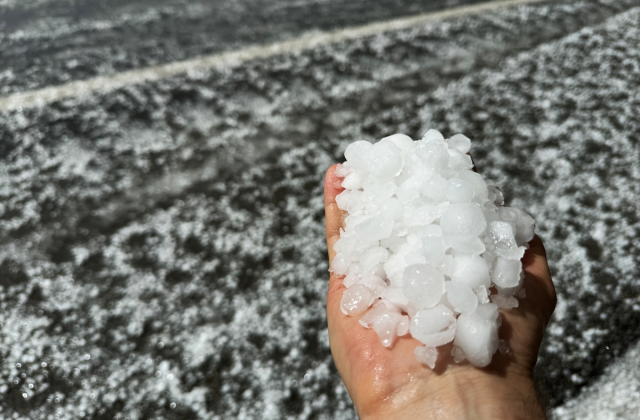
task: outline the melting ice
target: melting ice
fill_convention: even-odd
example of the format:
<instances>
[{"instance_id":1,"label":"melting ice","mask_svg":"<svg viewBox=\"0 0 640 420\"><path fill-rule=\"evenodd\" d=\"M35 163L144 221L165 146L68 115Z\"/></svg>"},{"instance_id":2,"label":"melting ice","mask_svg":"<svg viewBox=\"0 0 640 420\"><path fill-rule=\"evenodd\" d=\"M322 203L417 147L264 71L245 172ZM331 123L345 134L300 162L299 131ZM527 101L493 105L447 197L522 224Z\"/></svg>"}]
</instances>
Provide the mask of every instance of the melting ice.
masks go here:
<instances>
[{"instance_id":1,"label":"melting ice","mask_svg":"<svg viewBox=\"0 0 640 420\"><path fill-rule=\"evenodd\" d=\"M473 165L468 153L472 142L460 133L446 139L437 130L429 130L421 140L414 141L406 135L398 134L385 138L374 144L364 141L355 141L345 151L346 162L335 170L345 189L336 199L338 207L345 211L344 228L334 248L337 253L331 268L336 275L344 277L345 290L340 306L345 315L360 317L360 324L375 331L384 346L390 347L397 337L409 334L425 345L415 348L416 360L433 368L437 359L437 347L452 342L454 361L466 360L477 366L487 366L499 346L498 329L501 321L498 309L518 307L516 296L523 296L521 259L534 233L534 220L522 210L503 206L504 199L496 184L473 171Z\"/></svg>"}]
</instances>

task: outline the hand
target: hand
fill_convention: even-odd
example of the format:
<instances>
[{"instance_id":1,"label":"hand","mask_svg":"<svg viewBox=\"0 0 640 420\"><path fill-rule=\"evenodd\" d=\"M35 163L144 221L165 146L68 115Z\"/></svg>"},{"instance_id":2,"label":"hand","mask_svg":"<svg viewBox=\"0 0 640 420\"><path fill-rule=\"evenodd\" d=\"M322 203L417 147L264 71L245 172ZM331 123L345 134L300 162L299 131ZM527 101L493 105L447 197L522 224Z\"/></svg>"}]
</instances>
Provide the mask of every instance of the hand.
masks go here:
<instances>
[{"instance_id":1,"label":"hand","mask_svg":"<svg viewBox=\"0 0 640 420\"><path fill-rule=\"evenodd\" d=\"M527 297L520 300L517 308L500 311L503 319L498 335L507 342L510 350L506 354L496 353L490 365L484 368L478 368L466 362L455 364L451 355L452 343L439 348L439 356L434 370L417 362L413 352L415 347L422 344L409 336L399 337L391 348L384 348L374 330L363 328L358 322L360 316L345 316L340 309L340 302L345 289L340 278L331 273L327 298L327 311L330 346L335 363L361 419L412 419L545 419L545 414L536 394L533 383L533 370L545 329L555 308L556 296L547 263L545 251L541 241L537 236L531 241L522 261L525 274L524 285ZM326 172L324 191L327 242L330 264L336 254L332 246L339 238L339 230L342 225L342 213L334 199L343 189L340 185L342 180L335 175L335 164Z\"/></svg>"}]
</instances>

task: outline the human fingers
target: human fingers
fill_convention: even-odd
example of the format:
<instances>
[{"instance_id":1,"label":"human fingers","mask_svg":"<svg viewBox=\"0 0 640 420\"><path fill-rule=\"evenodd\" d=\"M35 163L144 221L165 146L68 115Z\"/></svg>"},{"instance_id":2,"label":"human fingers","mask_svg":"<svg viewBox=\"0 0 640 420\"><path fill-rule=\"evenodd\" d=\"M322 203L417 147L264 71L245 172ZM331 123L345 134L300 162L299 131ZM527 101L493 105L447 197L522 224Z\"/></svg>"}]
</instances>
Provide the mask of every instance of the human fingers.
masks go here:
<instances>
[{"instance_id":1,"label":"human fingers","mask_svg":"<svg viewBox=\"0 0 640 420\"><path fill-rule=\"evenodd\" d=\"M351 373L349 359L349 352L353 351L345 342L345 332L350 331L357 331L361 336L365 330L357 329L354 324L357 320L351 317L345 317L340 310L340 304L344 289L342 277L337 276L331 271L326 301L327 318L330 346L336 367L347 384L351 383ZM343 213L338 207L336 201L336 196L344 190L341 186L341 179L336 176L335 171L338 165L334 164L326 171L324 183L324 199L326 230L326 239L328 251L329 265L330 267L336 254L333 248L334 244L340 237Z\"/></svg>"},{"instance_id":2,"label":"human fingers","mask_svg":"<svg viewBox=\"0 0 640 420\"><path fill-rule=\"evenodd\" d=\"M334 163L327 171L325 175L324 186L324 201L326 225L326 236L329 258L329 265L333 260L335 253L333 246L340 236L340 230L342 223L342 210L339 209L336 202L336 196L341 193L344 189L341 185L342 180L334 173L338 165Z\"/></svg>"},{"instance_id":3,"label":"human fingers","mask_svg":"<svg viewBox=\"0 0 640 420\"><path fill-rule=\"evenodd\" d=\"M526 275L527 284L525 285L525 289L528 295L531 294L531 298L535 300L536 307L546 327L554 311L557 301L557 297L554 285L551 276L547 260L546 252L542 241L538 235L534 235L533 239L529 243L529 248L525 253L522 260L523 270Z\"/></svg>"},{"instance_id":4,"label":"human fingers","mask_svg":"<svg viewBox=\"0 0 640 420\"><path fill-rule=\"evenodd\" d=\"M341 193L344 189L341 185L342 180L334 173L338 165L334 163L327 171L325 175L324 192L325 219L326 221L326 238L328 251L329 265L330 267L336 253L333 248L334 244L340 237L340 229L342 225L343 212L338 207L336 201L336 196ZM333 318L338 314L342 314L339 308L339 303L342 296L342 278L337 276L331 272L327 297L327 310L329 317L330 331Z\"/></svg>"}]
</instances>

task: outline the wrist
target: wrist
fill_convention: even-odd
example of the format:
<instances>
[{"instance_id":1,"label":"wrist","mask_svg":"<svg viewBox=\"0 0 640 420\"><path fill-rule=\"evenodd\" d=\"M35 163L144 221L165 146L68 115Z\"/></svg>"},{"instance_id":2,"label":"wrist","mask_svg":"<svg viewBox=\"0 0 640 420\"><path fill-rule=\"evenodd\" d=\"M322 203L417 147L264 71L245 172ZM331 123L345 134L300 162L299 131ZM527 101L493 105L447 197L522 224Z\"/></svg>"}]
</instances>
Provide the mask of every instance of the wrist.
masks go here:
<instances>
[{"instance_id":1,"label":"wrist","mask_svg":"<svg viewBox=\"0 0 640 420\"><path fill-rule=\"evenodd\" d=\"M508 372L503 375L489 374L482 369L468 368L460 370L456 369L437 375L432 375L429 381L417 381L391 396L372 411L358 410L361 420L395 419L400 420L406 419L417 420L427 419L450 420L486 420L545 420L546 416L543 408L539 401L532 378L527 375L520 375Z\"/></svg>"},{"instance_id":2,"label":"wrist","mask_svg":"<svg viewBox=\"0 0 640 420\"><path fill-rule=\"evenodd\" d=\"M532 377L505 372L505 376L500 376L494 373L490 374L476 368L475 375L465 375L449 389L444 391L449 393L449 398L441 397L456 416L452 416L451 419L532 420L545 420L546 416L535 389Z\"/></svg>"}]
</instances>

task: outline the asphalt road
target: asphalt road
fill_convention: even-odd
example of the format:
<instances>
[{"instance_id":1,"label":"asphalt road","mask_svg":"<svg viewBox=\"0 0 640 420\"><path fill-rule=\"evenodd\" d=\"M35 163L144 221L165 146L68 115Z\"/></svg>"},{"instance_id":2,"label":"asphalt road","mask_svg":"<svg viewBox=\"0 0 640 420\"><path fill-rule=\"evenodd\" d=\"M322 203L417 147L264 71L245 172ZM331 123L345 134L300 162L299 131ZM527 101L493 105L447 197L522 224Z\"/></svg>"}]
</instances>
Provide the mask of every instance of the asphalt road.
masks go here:
<instances>
[{"instance_id":1,"label":"asphalt road","mask_svg":"<svg viewBox=\"0 0 640 420\"><path fill-rule=\"evenodd\" d=\"M0 7L0 95L130 70L222 51L233 50L248 44L258 44L294 38L302 33L333 30L385 19L437 10L464 4L479 3L479 0L403 0L370 2L363 0L344 1L334 0L298 0L294 1L246 0L183 1L177 0L132 1L114 0L45 0L39 1L5 0Z\"/></svg>"},{"instance_id":2,"label":"asphalt road","mask_svg":"<svg viewBox=\"0 0 640 420\"><path fill-rule=\"evenodd\" d=\"M640 1L584 1L533 4L458 18L250 62L234 68L183 75L0 114L0 394L0 416L20 418L161 418L352 419L356 416L334 367L328 347L323 299L327 283L321 192L324 169L340 158L346 144L356 139L374 140L399 131L417 138L430 126L448 134L463 132L473 139L472 153L479 169L501 185L508 201L532 213L547 247L560 300L538 363L541 391L559 419L581 418L580 407L596 411L613 400L606 388L620 376L618 366L633 366L640 333L640 291L638 287L638 159L640 60ZM277 2L261 8L252 3L218 14L209 6L167 4L152 8L141 3L80 7L85 3L8 4L1 12L2 93L17 92L254 43L292 38L308 30L304 18L323 30L429 10L417 1L368 8L359 3L317 2L332 14L307 13L306 3ZM248 34L235 24L231 36L205 22L226 15L258 20L260 11L288 30L257 28ZM614 418L633 418L638 398L620 396ZM93 28L50 32L51 49L36 41L33 28L54 28L57 21L61 28ZM66 61L90 62L88 71L64 70ZM148 26L128 22L122 16L143 16L149 10ZM117 54L91 55L106 48L118 50ZM153 43L150 54L140 45Z\"/></svg>"}]
</instances>

